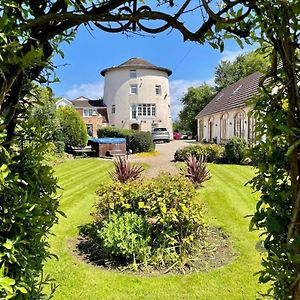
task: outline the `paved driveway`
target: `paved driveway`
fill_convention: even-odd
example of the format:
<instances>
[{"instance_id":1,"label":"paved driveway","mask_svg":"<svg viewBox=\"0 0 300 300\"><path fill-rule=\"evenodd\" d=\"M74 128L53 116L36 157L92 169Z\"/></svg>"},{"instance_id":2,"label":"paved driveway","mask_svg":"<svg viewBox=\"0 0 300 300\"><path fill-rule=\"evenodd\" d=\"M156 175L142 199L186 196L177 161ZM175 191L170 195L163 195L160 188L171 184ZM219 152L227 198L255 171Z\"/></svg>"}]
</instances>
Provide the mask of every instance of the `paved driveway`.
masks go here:
<instances>
[{"instance_id":1,"label":"paved driveway","mask_svg":"<svg viewBox=\"0 0 300 300\"><path fill-rule=\"evenodd\" d=\"M174 154L177 149L182 148L188 145L194 144L196 142L193 140L175 140L168 143L156 143L156 149L160 154L157 156L146 157L142 157L130 156L129 160L132 162L143 162L149 165L149 169L143 174L147 177L154 177L158 175L162 171L168 172L174 174L178 172L175 166L174 160Z\"/></svg>"}]
</instances>

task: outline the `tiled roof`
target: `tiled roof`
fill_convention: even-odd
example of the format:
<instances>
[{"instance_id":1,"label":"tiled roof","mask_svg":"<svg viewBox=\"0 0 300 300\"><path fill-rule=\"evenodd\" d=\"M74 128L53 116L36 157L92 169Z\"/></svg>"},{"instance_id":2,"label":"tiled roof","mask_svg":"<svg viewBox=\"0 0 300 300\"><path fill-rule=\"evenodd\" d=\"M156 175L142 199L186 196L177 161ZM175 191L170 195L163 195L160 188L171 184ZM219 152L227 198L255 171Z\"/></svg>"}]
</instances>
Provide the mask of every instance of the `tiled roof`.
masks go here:
<instances>
[{"instance_id":1,"label":"tiled roof","mask_svg":"<svg viewBox=\"0 0 300 300\"><path fill-rule=\"evenodd\" d=\"M247 100L248 100L257 94L259 86L259 81L262 75L260 72L256 72L230 85L219 92L199 113L196 117L197 118L207 115L210 115L215 113L224 112L233 109L245 106Z\"/></svg>"},{"instance_id":2,"label":"tiled roof","mask_svg":"<svg viewBox=\"0 0 300 300\"><path fill-rule=\"evenodd\" d=\"M139 58L130 58L130 59L119 65L104 69L100 73L103 77L107 71L115 70L116 69L122 69L126 68L127 69L131 69L135 68L137 69L141 68L146 69L151 69L163 71L167 73L169 77L172 73L172 71L168 69L163 67L159 67L154 65L143 59Z\"/></svg>"},{"instance_id":3,"label":"tiled roof","mask_svg":"<svg viewBox=\"0 0 300 300\"><path fill-rule=\"evenodd\" d=\"M72 101L73 106L78 108L81 107L86 108L101 107L105 107L102 100L95 100L89 99L85 97L82 96L77 98Z\"/></svg>"},{"instance_id":4,"label":"tiled roof","mask_svg":"<svg viewBox=\"0 0 300 300\"><path fill-rule=\"evenodd\" d=\"M130 58L130 59L123 63L118 66L118 67L125 66L139 66L143 67L144 66L148 66L155 67L154 65L143 59L139 58Z\"/></svg>"},{"instance_id":5,"label":"tiled roof","mask_svg":"<svg viewBox=\"0 0 300 300\"><path fill-rule=\"evenodd\" d=\"M104 123L108 123L108 121L107 108L105 107L101 107L97 109L98 115L99 113L102 117L102 122Z\"/></svg>"}]
</instances>

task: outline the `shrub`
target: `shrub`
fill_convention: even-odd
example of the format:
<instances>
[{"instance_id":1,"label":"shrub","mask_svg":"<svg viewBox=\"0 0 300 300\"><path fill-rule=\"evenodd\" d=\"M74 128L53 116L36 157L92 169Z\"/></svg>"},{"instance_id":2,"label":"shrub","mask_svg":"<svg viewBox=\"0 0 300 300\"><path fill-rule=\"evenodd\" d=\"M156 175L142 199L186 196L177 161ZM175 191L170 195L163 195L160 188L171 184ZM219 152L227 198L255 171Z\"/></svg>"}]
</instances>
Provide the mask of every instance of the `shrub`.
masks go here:
<instances>
[{"instance_id":1,"label":"shrub","mask_svg":"<svg viewBox=\"0 0 300 300\"><path fill-rule=\"evenodd\" d=\"M26 122L21 122L9 153L3 146L5 142L5 133L0 129L0 232L0 299L49 299L43 290L43 286L47 284L51 285L51 295L54 291L48 276L41 277L44 262L52 256L49 250L48 238L51 227L59 221L57 215L59 202L56 196L57 181L50 166L45 163L44 155L48 150L49 144L43 140L43 133L32 120L26 119Z\"/></svg>"},{"instance_id":2,"label":"shrub","mask_svg":"<svg viewBox=\"0 0 300 300\"><path fill-rule=\"evenodd\" d=\"M201 185L204 181L209 180L211 177L210 173L207 168L206 157L201 155L198 159L195 155L189 154L185 162L186 165L184 169L181 169L183 174L190 180L191 180L196 187Z\"/></svg>"},{"instance_id":3,"label":"shrub","mask_svg":"<svg viewBox=\"0 0 300 300\"><path fill-rule=\"evenodd\" d=\"M195 243L201 241L206 227L203 215L203 205L196 197L196 192L191 182L187 179L179 175L173 176L167 174L163 174L156 178L140 181L130 181L125 184L118 182L101 186L98 192L99 199L96 205L96 210L93 223L82 228L81 234L85 235L96 244L109 245L102 235L99 240L99 235L95 238L95 232L100 232L104 226L110 220L110 216L114 213L121 217L126 213L134 213L150 225L147 230L149 230L150 243L144 235L144 246L149 246L147 256L144 248L143 253L143 257L150 264L156 266L165 265L181 262L195 249ZM132 256L128 262L132 262ZM106 240L109 235L105 235ZM140 239L137 244L141 244Z\"/></svg>"},{"instance_id":4,"label":"shrub","mask_svg":"<svg viewBox=\"0 0 300 300\"><path fill-rule=\"evenodd\" d=\"M132 153L149 152L153 151L155 149L155 145L152 140L152 137L150 132L148 132L136 131L131 137L130 136L128 148L132 150Z\"/></svg>"},{"instance_id":5,"label":"shrub","mask_svg":"<svg viewBox=\"0 0 300 300\"><path fill-rule=\"evenodd\" d=\"M136 179L140 177L142 172L144 171L143 167L132 164L129 164L128 159L126 158L119 157L114 160L115 171L109 173L111 177L114 181L118 181L123 183L130 179Z\"/></svg>"},{"instance_id":6,"label":"shrub","mask_svg":"<svg viewBox=\"0 0 300 300\"><path fill-rule=\"evenodd\" d=\"M150 245L149 225L144 218L132 212L126 212L122 214L113 213L110 215L108 220L103 221L102 228L98 232L99 239L103 241L103 249L108 255L112 255L120 258L138 262L142 262L145 261L150 249L149 243Z\"/></svg>"},{"instance_id":7,"label":"shrub","mask_svg":"<svg viewBox=\"0 0 300 300\"><path fill-rule=\"evenodd\" d=\"M150 132L146 132L138 131L127 129L123 129L112 127L107 127L99 129L98 128L97 134L99 138L109 137L126 138L126 146L127 150L131 149L132 153L146 152L150 152L154 150L155 146L153 142L152 141L152 137Z\"/></svg>"},{"instance_id":8,"label":"shrub","mask_svg":"<svg viewBox=\"0 0 300 300\"><path fill-rule=\"evenodd\" d=\"M136 131L128 129L123 129L112 127L105 127L97 130L97 136L100 138L109 137L122 138L126 138L127 143L128 143L130 138L134 133Z\"/></svg>"},{"instance_id":9,"label":"shrub","mask_svg":"<svg viewBox=\"0 0 300 300\"><path fill-rule=\"evenodd\" d=\"M225 146L225 152L226 158L229 163L240 164L245 160L246 156L247 148L247 144L245 140L240 138L235 137L231 139L230 139L226 145Z\"/></svg>"},{"instance_id":10,"label":"shrub","mask_svg":"<svg viewBox=\"0 0 300 300\"><path fill-rule=\"evenodd\" d=\"M65 150L65 143L61 141L57 141L55 142L54 143L56 148L56 152L59 154L63 154Z\"/></svg>"},{"instance_id":11,"label":"shrub","mask_svg":"<svg viewBox=\"0 0 300 300\"><path fill-rule=\"evenodd\" d=\"M224 147L216 144L198 144L194 145L191 145L178 150L175 152L174 157L175 161L185 161L189 155L194 155L198 160L202 155L206 156L207 162L219 162L223 160L224 158Z\"/></svg>"},{"instance_id":12,"label":"shrub","mask_svg":"<svg viewBox=\"0 0 300 300\"><path fill-rule=\"evenodd\" d=\"M61 126L61 130L63 138L63 141L68 148L73 147L83 147L87 145L88 136L86 126L82 118L78 112L72 107L60 107L57 112L59 121Z\"/></svg>"}]
</instances>

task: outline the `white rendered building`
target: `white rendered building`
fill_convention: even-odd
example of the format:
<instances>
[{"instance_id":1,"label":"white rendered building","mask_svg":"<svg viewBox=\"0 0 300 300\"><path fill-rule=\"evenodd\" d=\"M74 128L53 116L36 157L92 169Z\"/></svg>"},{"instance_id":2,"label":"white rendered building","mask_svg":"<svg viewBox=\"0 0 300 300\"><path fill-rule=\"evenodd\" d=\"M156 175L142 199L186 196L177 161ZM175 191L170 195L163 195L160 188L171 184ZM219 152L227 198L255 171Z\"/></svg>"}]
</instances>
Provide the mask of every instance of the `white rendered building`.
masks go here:
<instances>
[{"instance_id":1,"label":"white rendered building","mask_svg":"<svg viewBox=\"0 0 300 300\"><path fill-rule=\"evenodd\" d=\"M253 142L255 136L254 132L255 120L253 116L251 115L252 107L248 102L258 94L259 86L259 81L262 75L261 73L256 72L230 85L218 93L199 113L196 117L197 121L198 135L198 141L215 142L219 144L226 144L229 139L233 137L239 137L245 139L246 141Z\"/></svg>"},{"instance_id":2,"label":"white rendered building","mask_svg":"<svg viewBox=\"0 0 300 300\"><path fill-rule=\"evenodd\" d=\"M172 73L169 69L158 67L140 58L132 58L118 66L108 68L101 71L101 75L105 77L104 94L104 102L107 107L107 112L109 125L119 128L132 129L144 131L150 131L156 127L166 127L171 134L172 130L172 124L170 108L170 101L169 82L168 78Z\"/></svg>"}]
</instances>

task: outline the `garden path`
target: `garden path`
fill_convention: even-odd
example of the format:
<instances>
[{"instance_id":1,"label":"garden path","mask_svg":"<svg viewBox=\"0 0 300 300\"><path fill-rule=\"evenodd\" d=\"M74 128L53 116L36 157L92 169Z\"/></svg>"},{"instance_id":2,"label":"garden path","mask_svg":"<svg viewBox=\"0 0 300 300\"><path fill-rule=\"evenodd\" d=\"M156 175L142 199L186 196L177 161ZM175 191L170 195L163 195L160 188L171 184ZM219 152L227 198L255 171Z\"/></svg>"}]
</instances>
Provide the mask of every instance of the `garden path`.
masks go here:
<instances>
[{"instance_id":1,"label":"garden path","mask_svg":"<svg viewBox=\"0 0 300 300\"><path fill-rule=\"evenodd\" d=\"M157 176L162 171L171 173L172 174L176 174L178 171L175 165L174 158L174 154L177 149L182 148L188 145L195 143L195 140L174 140L169 143L157 143L155 150L159 152L159 155L146 157L141 157L132 155L128 158L130 162L139 162L148 164L149 168L144 172L144 176L150 178Z\"/></svg>"}]
</instances>

